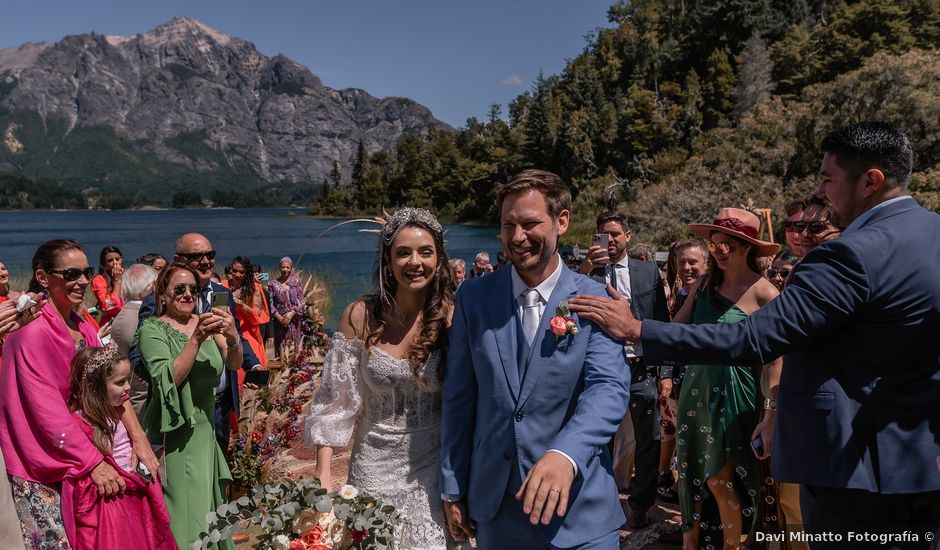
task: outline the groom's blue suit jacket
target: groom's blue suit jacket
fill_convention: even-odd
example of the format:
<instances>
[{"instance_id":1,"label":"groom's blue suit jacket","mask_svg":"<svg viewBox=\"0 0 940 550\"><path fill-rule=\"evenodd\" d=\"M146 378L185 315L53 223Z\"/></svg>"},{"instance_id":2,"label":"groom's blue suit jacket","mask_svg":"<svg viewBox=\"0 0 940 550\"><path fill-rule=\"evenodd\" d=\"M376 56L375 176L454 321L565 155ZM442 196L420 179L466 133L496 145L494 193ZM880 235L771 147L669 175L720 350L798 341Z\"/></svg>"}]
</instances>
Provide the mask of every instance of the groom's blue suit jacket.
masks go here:
<instances>
[{"instance_id":1,"label":"groom's blue suit jacket","mask_svg":"<svg viewBox=\"0 0 940 550\"><path fill-rule=\"evenodd\" d=\"M764 363L785 354L778 396L778 409L772 463L775 477L785 482L886 493L913 493L940 490L940 268L940 216L921 207L910 198L879 207L861 226L811 251L797 267L783 293L741 323L692 326L643 321L642 336L644 352L650 360L673 359L711 364L743 362Z\"/></svg>"},{"instance_id":2,"label":"groom's blue suit jacket","mask_svg":"<svg viewBox=\"0 0 940 550\"><path fill-rule=\"evenodd\" d=\"M564 518L555 518L550 525L542 527L547 539L559 547L576 546L617 529L625 521L612 474L608 443L626 412L629 396L629 374L620 345L609 338L594 323L578 319L579 333L557 337L548 328L559 302L580 294L607 295L603 286L562 266L562 273L549 300L531 348L525 343L513 294L509 267L483 277L465 280L458 291L452 324L443 393L441 492L466 497L472 520L486 523L495 517L508 487L512 468L516 468L520 480L550 448L564 452L576 462L579 471L571 488L569 510ZM528 522L528 517L519 513L519 522Z\"/></svg>"}]
</instances>

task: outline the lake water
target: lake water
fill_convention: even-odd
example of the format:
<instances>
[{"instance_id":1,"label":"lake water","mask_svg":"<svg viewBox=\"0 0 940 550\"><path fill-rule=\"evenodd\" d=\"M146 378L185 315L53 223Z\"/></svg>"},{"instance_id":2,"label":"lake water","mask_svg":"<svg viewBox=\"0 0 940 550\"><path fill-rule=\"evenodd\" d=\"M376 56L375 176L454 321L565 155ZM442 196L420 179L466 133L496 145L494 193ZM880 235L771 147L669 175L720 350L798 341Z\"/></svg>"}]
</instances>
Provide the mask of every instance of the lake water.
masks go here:
<instances>
[{"instance_id":1,"label":"lake water","mask_svg":"<svg viewBox=\"0 0 940 550\"><path fill-rule=\"evenodd\" d=\"M377 229L379 225L362 223L349 224L332 230L315 242L314 237L325 229L344 220L307 217L304 209L206 209L107 211L60 211L0 212L0 258L14 273L27 274L32 256L39 244L52 238L70 238L78 240L85 249L91 265L97 266L98 254L104 246L115 245L124 253L126 266L143 253L157 252L171 260L177 236L188 231L200 232L209 238L218 254L216 268L218 272L235 256L244 255L274 274L280 257L289 256L295 261L304 252L299 268L322 276L331 291L333 311L327 312L328 323L332 326L345 304L371 288L371 276L377 248L377 235L358 231L362 229ZM451 258L463 258L470 266L477 251L486 250L494 257L500 246L497 229L449 225L446 229L446 248Z\"/></svg>"}]
</instances>

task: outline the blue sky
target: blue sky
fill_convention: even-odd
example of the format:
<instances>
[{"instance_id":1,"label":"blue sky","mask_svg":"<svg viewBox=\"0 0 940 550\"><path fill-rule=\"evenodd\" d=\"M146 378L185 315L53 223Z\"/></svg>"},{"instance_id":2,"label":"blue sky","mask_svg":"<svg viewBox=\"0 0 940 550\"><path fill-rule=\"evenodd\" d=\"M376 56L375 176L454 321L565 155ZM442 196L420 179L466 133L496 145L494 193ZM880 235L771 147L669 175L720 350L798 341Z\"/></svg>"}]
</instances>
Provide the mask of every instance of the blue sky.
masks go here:
<instances>
[{"instance_id":1,"label":"blue sky","mask_svg":"<svg viewBox=\"0 0 940 550\"><path fill-rule=\"evenodd\" d=\"M146 31L178 15L189 15L222 32L253 42L264 55L282 53L309 68L328 86L336 88L358 87L378 96L407 96L429 107L437 117L459 128L470 115L484 119L492 103L506 104L518 94L528 89L541 69L546 75L560 72L566 60L580 53L585 45L585 35L599 27L607 27L606 10L613 0L422 0L251 0L147 0L33 0L4 3L0 20L0 49L27 42L56 41L67 35L94 31L101 34L130 35Z\"/></svg>"}]
</instances>

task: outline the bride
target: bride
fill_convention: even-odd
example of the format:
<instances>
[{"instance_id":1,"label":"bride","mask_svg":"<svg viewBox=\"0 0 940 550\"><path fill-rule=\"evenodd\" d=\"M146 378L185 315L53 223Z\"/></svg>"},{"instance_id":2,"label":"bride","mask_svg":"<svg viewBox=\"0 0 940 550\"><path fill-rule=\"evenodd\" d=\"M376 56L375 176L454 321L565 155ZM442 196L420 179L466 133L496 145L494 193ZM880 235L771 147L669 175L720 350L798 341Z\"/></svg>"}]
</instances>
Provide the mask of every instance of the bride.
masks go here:
<instances>
[{"instance_id":1,"label":"bride","mask_svg":"<svg viewBox=\"0 0 940 550\"><path fill-rule=\"evenodd\" d=\"M393 546L396 550L454 548L454 542L447 539L438 483L441 405L442 358L446 355L447 333L453 308L453 286L443 245L443 226L425 209L404 208L391 215L380 234L378 261L376 269L377 292L351 303L342 314L325 359L321 385L305 424L306 444L317 447L317 475L324 487L331 487L331 461L334 448L346 447L353 440L348 483L395 507L402 515Z\"/></svg>"}]
</instances>

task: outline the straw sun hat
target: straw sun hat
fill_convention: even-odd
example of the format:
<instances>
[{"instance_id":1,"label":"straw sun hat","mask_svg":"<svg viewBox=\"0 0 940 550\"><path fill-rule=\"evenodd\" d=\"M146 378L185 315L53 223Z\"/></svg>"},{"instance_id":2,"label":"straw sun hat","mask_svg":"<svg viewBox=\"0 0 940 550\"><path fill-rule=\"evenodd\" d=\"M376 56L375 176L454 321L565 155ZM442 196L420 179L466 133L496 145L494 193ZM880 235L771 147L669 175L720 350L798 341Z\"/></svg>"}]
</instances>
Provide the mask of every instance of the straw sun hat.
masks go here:
<instances>
[{"instance_id":1,"label":"straw sun hat","mask_svg":"<svg viewBox=\"0 0 940 550\"><path fill-rule=\"evenodd\" d=\"M712 232L718 231L751 244L757 248L759 256L774 256L780 249L780 245L758 239L760 224L759 218L751 212L742 209L732 208L722 208L712 224L689 224L688 228L692 233L708 240Z\"/></svg>"}]
</instances>

